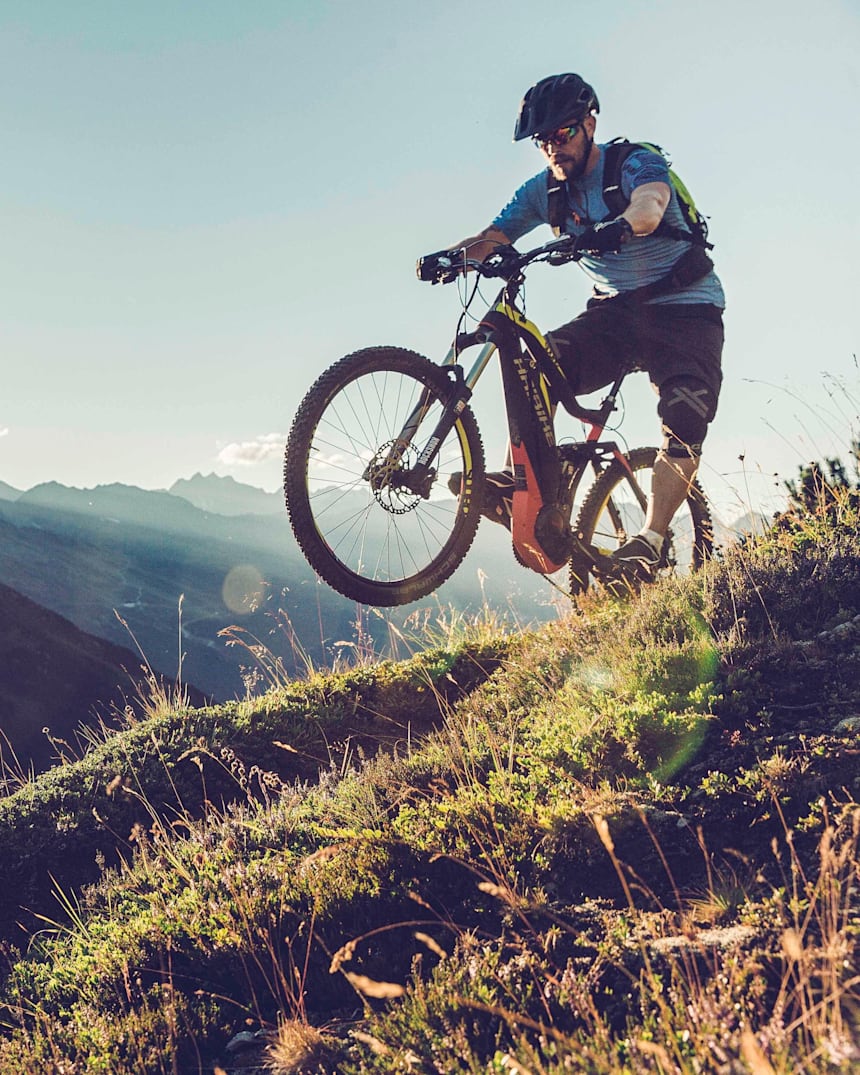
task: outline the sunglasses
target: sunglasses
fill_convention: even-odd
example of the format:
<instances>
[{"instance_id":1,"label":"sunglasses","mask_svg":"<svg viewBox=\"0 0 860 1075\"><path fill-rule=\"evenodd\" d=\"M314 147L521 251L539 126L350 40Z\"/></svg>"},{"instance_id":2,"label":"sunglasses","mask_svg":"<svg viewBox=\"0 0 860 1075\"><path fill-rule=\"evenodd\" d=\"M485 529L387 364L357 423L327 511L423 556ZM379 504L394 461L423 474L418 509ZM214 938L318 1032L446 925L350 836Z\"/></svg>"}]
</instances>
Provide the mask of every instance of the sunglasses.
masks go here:
<instances>
[{"instance_id":1,"label":"sunglasses","mask_svg":"<svg viewBox=\"0 0 860 1075\"><path fill-rule=\"evenodd\" d=\"M559 147L566 144L574 138L582 125L581 122L573 125L560 128L549 134L532 136L534 143L539 147L544 149L549 146Z\"/></svg>"}]
</instances>

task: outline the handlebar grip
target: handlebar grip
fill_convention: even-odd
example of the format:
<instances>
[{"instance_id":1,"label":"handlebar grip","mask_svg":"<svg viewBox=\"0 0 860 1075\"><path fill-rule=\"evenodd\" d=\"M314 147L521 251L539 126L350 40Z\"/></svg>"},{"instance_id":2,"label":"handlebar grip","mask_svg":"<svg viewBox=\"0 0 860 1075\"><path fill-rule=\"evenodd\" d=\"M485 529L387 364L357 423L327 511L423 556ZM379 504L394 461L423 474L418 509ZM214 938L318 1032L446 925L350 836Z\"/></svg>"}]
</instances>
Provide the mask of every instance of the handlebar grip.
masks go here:
<instances>
[{"instance_id":1,"label":"handlebar grip","mask_svg":"<svg viewBox=\"0 0 860 1075\"><path fill-rule=\"evenodd\" d=\"M444 250L425 255L418 259L416 266L416 274L419 280L434 283L446 283L453 280L462 273L463 252L460 248L456 250Z\"/></svg>"}]
</instances>

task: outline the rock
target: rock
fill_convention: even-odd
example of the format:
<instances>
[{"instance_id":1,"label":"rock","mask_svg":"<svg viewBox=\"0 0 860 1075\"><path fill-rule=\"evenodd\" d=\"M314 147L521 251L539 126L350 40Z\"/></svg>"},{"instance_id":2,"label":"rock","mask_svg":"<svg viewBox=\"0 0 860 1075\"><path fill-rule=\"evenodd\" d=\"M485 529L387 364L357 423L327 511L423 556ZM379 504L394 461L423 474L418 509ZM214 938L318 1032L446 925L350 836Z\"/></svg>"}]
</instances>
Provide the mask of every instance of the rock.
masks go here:
<instances>
[{"instance_id":1,"label":"rock","mask_svg":"<svg viewBox=\"0 0 860 1075\"><path fill-rule=\"evenodd\" d=\"M681 951L679 950L693 951L710 948L724 949L744 944L756 937L756 931L752 927L740 925L709 929L697 932L694 938L680 935L656 939L650 942L650 947L654 950L660 952Z\"/></svg>"},{"instance_id":2,"label":"rock","mask_svg":"<svg viewBox=\"0 0 860 1075\"><path fill-rule=\"evenodd\" d=\"M255 1032L244 1031L236 1034L225 1047L222 1063L215 1068L215 1072L222 1072L226 1075L264 1075L267 1069L265 1065L265 1052L269 1038L265 1031L259 1030Z\"/></svg>"}]
</instances>

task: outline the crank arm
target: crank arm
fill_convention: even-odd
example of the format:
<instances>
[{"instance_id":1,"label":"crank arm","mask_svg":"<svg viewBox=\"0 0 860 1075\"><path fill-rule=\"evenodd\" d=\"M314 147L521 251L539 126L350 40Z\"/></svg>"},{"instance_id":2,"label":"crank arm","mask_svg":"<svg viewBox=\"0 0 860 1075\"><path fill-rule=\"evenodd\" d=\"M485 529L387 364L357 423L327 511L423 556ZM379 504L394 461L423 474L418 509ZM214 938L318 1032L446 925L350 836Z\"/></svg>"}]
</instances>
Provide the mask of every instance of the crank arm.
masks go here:
<instances>
[{"instance_id":1,"label":"crank arm","mask_svg":"<svg viewBox=\"0 0 860 1075\"><path fill-rule=\"evenodd\" d=\"M612 586L627 581L623 569L606 553L593 544L584 541L575 534L571 534L571 554L570 558L571 570L584 586L587 585L588 575L592 575L600 582Z\"/></svg>"}]
</instances>

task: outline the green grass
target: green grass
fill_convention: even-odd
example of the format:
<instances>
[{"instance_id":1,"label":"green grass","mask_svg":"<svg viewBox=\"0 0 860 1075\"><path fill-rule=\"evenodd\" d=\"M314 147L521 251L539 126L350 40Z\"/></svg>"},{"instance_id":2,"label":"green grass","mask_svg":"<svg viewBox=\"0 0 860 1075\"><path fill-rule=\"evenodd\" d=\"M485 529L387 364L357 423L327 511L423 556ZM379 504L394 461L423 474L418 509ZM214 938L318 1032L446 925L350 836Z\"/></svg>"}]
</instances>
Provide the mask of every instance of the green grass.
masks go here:
<instances>
[{"instance_id":1,"label":"green grass","mask_svg":"<svg viewBox=\"0 0 860 1075\"><path fill-rule=\"evenodd\" d=\"M2 996L0 1073L171 1073L228 1068L226 1046L236 1033L261 1031L259 1060L273 1071L390 1072L848 1072L857 1069L858 991L858 734L845 719L860 712L860 541L856 500L846 493L822 513L800 512L763 537L731 549L696 577L666 581L630 603L589 596L568 616L538 629L507 632L486 619L471 630L453 617L409 660L309 672L301 683L270 674L267 694L202 711L161 712L97 743L80 761L57 768L0 801L0 849L14 878L0 905L6 967Z\"/></svg>"}]
</instances>

